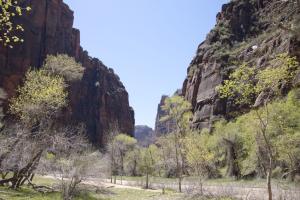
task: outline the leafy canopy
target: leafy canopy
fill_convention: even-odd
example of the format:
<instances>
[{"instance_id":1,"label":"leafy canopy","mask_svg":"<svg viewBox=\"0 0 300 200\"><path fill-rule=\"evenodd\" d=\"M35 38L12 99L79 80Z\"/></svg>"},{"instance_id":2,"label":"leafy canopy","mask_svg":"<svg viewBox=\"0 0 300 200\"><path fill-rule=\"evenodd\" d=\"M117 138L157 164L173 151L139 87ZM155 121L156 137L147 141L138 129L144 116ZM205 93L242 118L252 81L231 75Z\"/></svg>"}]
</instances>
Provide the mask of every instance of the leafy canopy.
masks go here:
<instances>
[{"instance_id":1,"label":"leafy canopy","mask_svg":"<svg viewBox=\"0 0 300 200\"><path fill-rule=\"evenodd\" d=\"M152 174L155 172L156 166L160 159L159 152L159 150L157 146L152 144L147 148L145 148L141 149L140 153L140 157L139 168L142 173L151 174Z\"/></svg>"},{"instance_id":2,"label":"leafy canopy","mask_svg":"<svg viewBox=\"0 0 300 200\"><path fill-rule=\"evenodd\" d=\"M8 47L12 48L14 43L18 43L23 42L23 39L20 39L19 34L19 33L24 31L22 25L13 23L13 19L17 16L21 16L24 11L29 11L31 10L30 6L25 8L20 6L18 0L0 0L0 43L1 43L5 46L10 46Z\"/></svg>"},{"instance_id":3,"label":"leafy canopy","mask_svg":"<svg viewBox=\"0 0 300 200\"><path fill-rule=\"evenodd\" d=\"M225 80L223 84L217 87L218 92L221 98L234 98L235 104L251 104L256 96L261 93L268 91L274 93L279 93L282 86L284 86L292 83L292 81L295 76L299 71L299 64L297 61L296 57L290 57L287 53L283 53L276 56L265 69L255 72L255 69L244 64L243 64L238 68L229 76L229 80Z\"/></svg>"},{"instance_id":4,"label":"leafy canopy","mask_svg":"<svg viewBox=\"0 0 300 200\"><path fill-rule=\"evenodd\" d=\"M215 158L215 152L211 151L208 144L210 144L210 135L207 133L201 133L201 134L193 132L189 134L188 134L184 141L185 152L187 161L196 174L201 176L205 175L206 171L210 165L211 165Z\"/></svg>"},{"instance_id":5,"label":"leafy canopy","mask_svg":"<svg viewBox=\"0 0 300 200\"><path fill-rule=\"evenodd\" d=\"M241 175L247 175L257 170L258 165L262 156L260 152L261 150L265 151L265 143L261 133L260 120L268 121L266 138L270 142L274 158L287 166L288 171L294 171L299 164L300 158L300 89L293 89L288 95L286 99L274 101L266 105L267 108L262 107L255 111L252 111L237 118L233 121L229 122L223 121L217 122L214 126L214 131L209 140L212 145L208 145L207 148L213 148L215 154L221 154L221 158L226 154L225 147L222 143L224 139L235 143L237 162L241 170ZM283 171L287 169L282 169Z\"/></svg>"},{"instance_id":6,"label":"leafy canopy","mask_svg":"<svg viewBox=\"0 0 300 200\"><path fill-rule=\"evenodd\" d=\"M114 139L114 141L120 145L129 146L135 145L137 142L137 140L136 139L125 134L121 134L117 135Z\"/></svg>"},{"instance_id":7,"label":"leafy canopy","mask_svg":"<svg viewBox=\"0 0 300 200\"><path fill-rule=\"evenodd\" d=\"M52 75L48 73L43 69L41 70L30 70L26 73L24 85L19 88L18 91L19 95L12 99L10 106L11 113L16 115L25 121L34 121L51 116L61 109L67 105L67 93L65 90L66 86L63 78L58 76Z\"/></svg>"},{"instance_id":8,"label":"leafy canopy","mask_svg":"<svg viewBox=\"0 0 300 200\"><path fill-rule=\"evenodd\" d=\"M192 116L191 109L192 108L190 102L186 101L183 97L176 95L166 99L164 105L162 106L162 110L164 110L167 114L160 119L160 121L167 121L171 120L175 123L177 130L177 132L181 132L189 128L189 122Z\"/></svg>"}]
</instances>

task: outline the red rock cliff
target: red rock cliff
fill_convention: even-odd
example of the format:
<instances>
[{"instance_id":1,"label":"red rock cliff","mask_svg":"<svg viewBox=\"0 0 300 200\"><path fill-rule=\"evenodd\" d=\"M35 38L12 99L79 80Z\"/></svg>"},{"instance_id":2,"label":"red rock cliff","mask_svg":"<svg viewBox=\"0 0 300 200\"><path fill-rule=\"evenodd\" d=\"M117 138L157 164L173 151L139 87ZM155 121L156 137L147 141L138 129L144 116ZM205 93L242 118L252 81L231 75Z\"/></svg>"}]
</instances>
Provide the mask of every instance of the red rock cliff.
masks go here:
<instances>
[{"instance_id":1,"label":"red rock cliff","mask_svg":"<svg viewBox=\"0 0 300 200\"><path fill-rule=\"evenodd\" d=\"M206 40L199 45L195 56L188 68L188 73L183 85L183 96L192 103L194 115L193 120L193 125L199 129L211 127L212 123L222 117L230 118L241 112L240 108L235 107L230 101L220 99L215 88L229 77L228 76L232 70L238 67L237 63L246 63L255 67L259 70L267 66L270 60L280 53L288 53L293 56L300 58L300 51L299 32L295 33L297 27L299 29L300 4L295 1L257 0L233 0L223 6L221 11L217 16L217 24L207 36Z\"/></svg>"},{"instance_id":2,"label":"red rock cliff","mask_svg":"<svg viewBox=\"0 0 300 200\"><path fill-rule=\"evenodd\" d=\"M84 51L80 45L80 34L79 30L73 28L73 13L65 3L61 0L31 0L26 1L31 6L32 10L30 14L17 19L17 23L22 24L25 30L22 36L25 41L22 45L16 45L12 50L0 46L0 89L3 88L8 93L8 97L15 95L17 86L21 83L25 72L30 67L41 67L47 54L67 54L73 57L86 68L82 81L75 83L71 85L70 104L71 115L72 119L85 123L90 137L93 142L101 146L105 143L105 135L111 124L117 124L122 132L132 135L134 130L134 113L128 102L128 94L118 76L114 73L112 69L108 69L102 62L95 58L91 58L86 51Z\"/></svg>"}]
</instances>

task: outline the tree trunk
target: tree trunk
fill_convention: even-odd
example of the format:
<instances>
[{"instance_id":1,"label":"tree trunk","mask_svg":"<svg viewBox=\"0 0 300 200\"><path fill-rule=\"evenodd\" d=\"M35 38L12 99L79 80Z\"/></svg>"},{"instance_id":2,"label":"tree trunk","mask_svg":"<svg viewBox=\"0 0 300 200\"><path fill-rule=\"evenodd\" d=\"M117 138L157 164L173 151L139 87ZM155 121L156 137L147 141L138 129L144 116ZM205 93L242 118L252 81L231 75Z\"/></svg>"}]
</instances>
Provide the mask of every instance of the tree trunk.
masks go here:
<instances>
[{"instance_id":1,"label":"tree trunk","mask_svg":"<svg viewBox=\"0 0 300 200\"><path fill-rule=\"evenodd\" d=\"M268 195L268 199L271 200L272 200L272 187L271 183L272 171L272 158L268 158L270 159L269 162L269 167L267 175L267 179Z\"/></svg>"},{"instance_id":2,"label":"tree trunk","mask_svg":"<svg viewBox=\"0 0 300 200\"><path fill-rule=\"evenodd\" d=\"M179 160L179 154L180 156L179 147L179 139L177 133L175 133L174 136L174 141L175 151L176 167L176 175L178 179L178 188L180 193L182 192L182 188L181 185L182 179L181 181L182 177L181 178L182 174L182 165L180 165Z\"/></svg>"},{"instance_id":3,"label":"tree trunk","mask_svg":"<svg viewBox=\"0 0 300 200\"><path fill-rule=\"evenodd\" d=\"M203 184L201 174L199 167L197 171L198 171L199 182L200 190L200 194L203 195Z\"/></svg>"},{"instance_id":4,"label":"tree trunk","mask_svg":"<svg viewBox=\"0 0 300 200\"><path fill-rule=\"evenodd\" d=\"M181 194L182 190L182 178L183 177L179 176L179 191Z\"/></svg>"},{"instance_id":5,"label":"tree trunk","mask_svg":"<svg viewBox=\"0 0 300 200\"><path fill-rule=\"evenodd\" d=\"M5 177L10 173L8 172L2 172L1 174L1 178L3 179L7 178Z\"/></svg>"},{"instance_id":6,"label":"tree trunk","mask_svg":"<svg viewBox=\"0 0 300 200\"><path fill-rule=\"evenodd\" d=\"M288 178L288 179L290 182L294 182L295 181L296 171L297 170L292 170L289 175Z\"/></svg>"},{"instance_id":7,"label":"tree trunk","mask_svg":"<svg viewBox=\"0 0 300 200\"><path fill-rule=\"evenodd\" d=\"M11 188L15 189L19 188L26 180L31 174L34 170L37 165L38 164L42 154L43 150L40 150L32 159L25 167L18 171L14 173L14 175L11 182L12 184ZM24 179L25 177L25 181Z\"/></svg>"},{"instance_id":8,"label":"tree trunk","mask_svg":"<svg viewBox=\"0 0 300 200\"><path fill-rule=\"evenodd\" d=\"M4 186L3 185L13 181L13 178L9 178L9 179L0 180L0 186Z\"/></svg>"},{"instance_id":9,"label":"tree trunk","mask_svg":"<svg viewBox=\"0 0 300 200\"><path fill-rule=\"evenodd\" d=\"M181 167L179 161L179 157L178 146L178 142L176 138L175 141L175 150L176 156L175 154L176 158L176 167L178 182L178 188L180 193L182 192L181 183ZM175 134L175 138L177 137Z\"/></svg>"},{"instance_id":10,"label":"tree trunk","mask_svg":"<svg viewBox=\"0 0 300 200\"><path fill-rule=\"evenodd\" d=\"M149 189L149 173L147 171L146 176L146 189Z\"/></svg>"},{"instance_id":11,"label":"tree trunk","mask_svg":"<svg viewBox=\"0 0 300 200\"><path fill-rule=\"evenodd\" d=\"M137 176L137 162L138 161L134 160L133 172L132 173L133 176Z\"/></svg>"},{"instance_id":12,"label":"tree trunk","mask_svg":"<svg viewBox=\"0 0 300 200\"><path fill-rule=\"evenodd\" d=\"M124 161L123 154L121 151L121 186L122 184L123 175L124 169Z\"/></svg>"},{"instance_id":13,"label":"tree trunk","mask_svg":"<svg viewBox=\"0 0 300 200\"><path fill-rule=\"evenodd\" d=\"M269 114L267 105L266 100L264 107L264 108L266 112L266 119L264 120L258 112L256 112L258 117L260 121L260 130L263 137L264 141L266 145L267 155L268 153L269 161L267 175L267 181L268 195L268 199L271 200L272 200L272 185L271 181L272 175L273 162L273 158L272 147L269 139L267 136L267 130L269 118Z\"/></svg>"},{"instance_id":14,"label":"tree trunk","mask_svg":"<svg viewBox=\"0 0 300 200\"><path fill-rule=\"evenodd\" d=\"M238 179L240 176L240 172L239 168L237 164L237 158L235 150L235 144L233 142L226 139L223 140L225 141L227 148L227 153L226 157L227 165L227 176L230 177L234 177Z\"/></svg>"}]
</instances>

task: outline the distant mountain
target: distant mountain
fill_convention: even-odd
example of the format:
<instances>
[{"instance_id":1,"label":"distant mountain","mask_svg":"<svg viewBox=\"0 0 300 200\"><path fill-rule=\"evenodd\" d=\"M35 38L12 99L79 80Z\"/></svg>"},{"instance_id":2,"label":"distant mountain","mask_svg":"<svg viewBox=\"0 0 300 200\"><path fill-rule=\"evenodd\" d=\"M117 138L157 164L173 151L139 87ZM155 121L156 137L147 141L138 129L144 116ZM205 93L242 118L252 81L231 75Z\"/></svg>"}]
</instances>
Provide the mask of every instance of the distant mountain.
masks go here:
<instances>
[{"instance_id":1,"label":"distant mountain","mask_svg":"<svg viewBox=\"0 0 300 200\"><path fill-rule=\"evenodd\" d=\"M147 146L153 142L154 138L154 130L151 128L145 125L137 125L136 127L135 125L135 130L134 135L137 140L139 145L143 146Z\"/></svg>"}]
</instances>

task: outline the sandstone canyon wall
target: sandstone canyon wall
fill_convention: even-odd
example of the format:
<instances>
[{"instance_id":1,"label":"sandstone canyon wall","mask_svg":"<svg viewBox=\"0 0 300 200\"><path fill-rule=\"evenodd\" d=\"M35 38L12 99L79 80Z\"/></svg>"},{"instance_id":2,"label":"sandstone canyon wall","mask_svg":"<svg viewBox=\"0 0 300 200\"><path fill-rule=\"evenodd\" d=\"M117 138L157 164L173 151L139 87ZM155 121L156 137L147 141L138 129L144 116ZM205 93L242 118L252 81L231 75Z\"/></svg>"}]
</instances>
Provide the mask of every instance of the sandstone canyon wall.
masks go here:
<instances>
[{"instance_id":1,"label":"sandstone canyon wall","mask_svg":"<svg viewBox=\"0 0 300 200\"><path fill-rule=\"evenodd\" d=\"M157 113L155 123L155 128L154 132L157 137L164 135L173 131L176 129L176 125L174 121L173 120L161 121L162 117L166 116L167 115L166 110L165 112L162 108L165 104L165 100L170 97L166 95L162 95L160 102L158 105L157 109ZM179 89L172 95L177 95L182 96L182 92L181 89Z\"/></svg>"},{"instance_id":2,"label":"sandstone canyon wall","mask_svg":"<svg viewBox=\"0 0 300 200\"><path fill-rule=\"evenodd\" d=\"M187 70L187 76L183 84L182 92L185 98L193 104L193 126L200 129L205 128L210 128L213 122L222 117L229 118L234 117L236 113L240 113L240 109L235 106L228 100L220 99L215 88L228 78L230 72L234 69L238 67L238 63L242 63L246 62L250 66L255 66L258 70L267 66L270 60L280 53L287 53L300 59L300 48L299 36L300 32L296 32L296 26L299 25L299 14L300 8L296 1L292 0L288 1L266 0L234 0L222 6L221 12L217 14L217 22L215 26L207 36L204 42L199 45L196 54Z\"/></svg>"},{"instance_id":3,"label":"sandstone canyon wall","mask_svg":"<svg viewBox=\"0 0 300 200\"><path fill-rule=\"evenodd\" d=\"M71 85L70 100L70 119L85 123L91 140L96 144L102 146L105 142L105 135L110 128L111 124L117 125L122 132L132 135L134 130L134 114L133 109L129 106L128 93L118 77L113 70L106 67L102 62L95 58L91 58L86 51L84 51L80 45L80 33L78 29L73 28L73 13L65 3L61 0L31 0L27 1L32 9L29 15L24 15L16 20L16 23L21 23L26 31L21 35L25 42L10 49L0 46L0 88L7 92L8 98L16 95L16 89L22 82L24 74L29 67L39 68L43 63L46 55L67 54L73 57L84 66L85 70L84 75L82 80ZM7 107L7 100L3 107Z\"/></svg>"}]
</instances>

